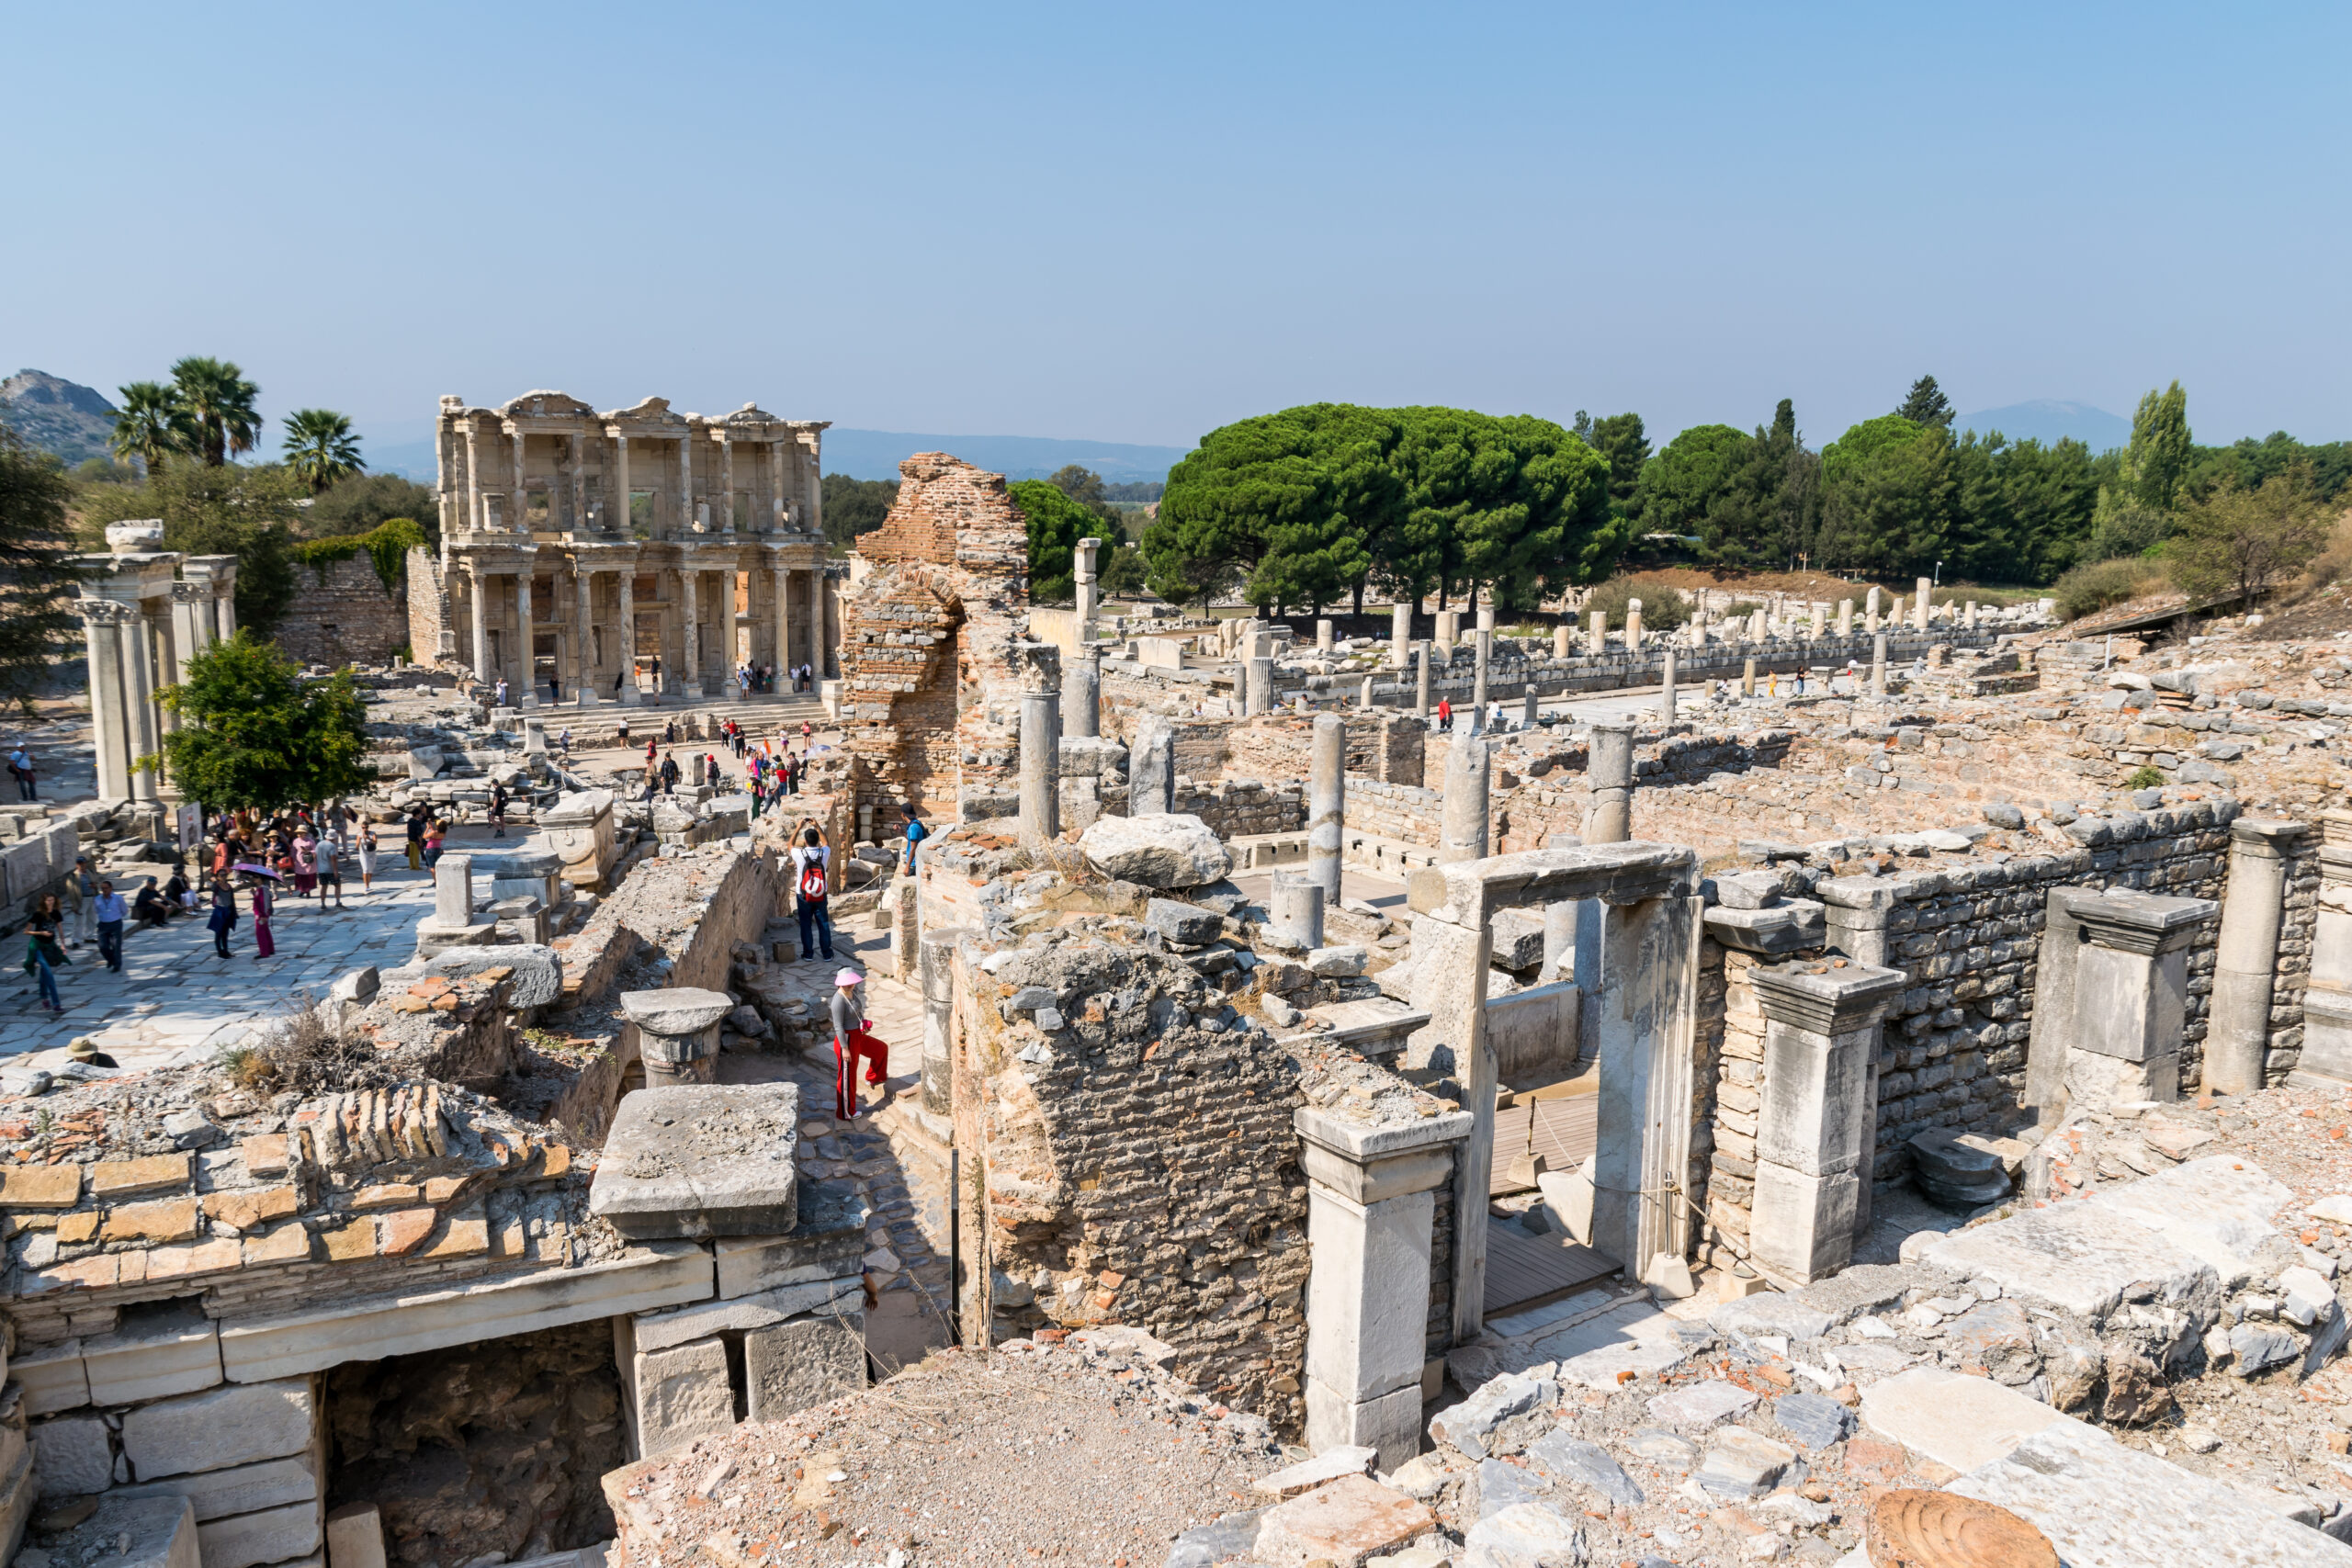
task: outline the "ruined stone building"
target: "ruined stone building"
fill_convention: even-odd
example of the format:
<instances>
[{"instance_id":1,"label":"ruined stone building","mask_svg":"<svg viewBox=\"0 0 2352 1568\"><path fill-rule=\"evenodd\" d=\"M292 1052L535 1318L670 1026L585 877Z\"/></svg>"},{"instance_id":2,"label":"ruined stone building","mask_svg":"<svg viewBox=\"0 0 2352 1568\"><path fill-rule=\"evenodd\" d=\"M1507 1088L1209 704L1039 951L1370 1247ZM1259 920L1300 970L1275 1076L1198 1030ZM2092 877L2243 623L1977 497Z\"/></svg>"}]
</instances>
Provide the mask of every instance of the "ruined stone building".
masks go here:
<instances>
[{"instance_id":1,"label":"ruined stone building","mask_svg":"<svg viewBox=\"0 0 2352 1568\"><path fill-rule=\"evenodd\" d=\"M460 662L487 682L504 677L520 705L544 699L551 677L560 700L637 703L658 659L666 692L718 694L729 670L742 660L830 673L834 643L821 526L820 446L826 422L782 420L750 404L719 418L676 412L661 398L602 413L559 391L534 391L491 409L445 396L436 424L441 548L436 559L413 555L410 566L411 625L416 657Z\"/></svg>"}]
</instances>

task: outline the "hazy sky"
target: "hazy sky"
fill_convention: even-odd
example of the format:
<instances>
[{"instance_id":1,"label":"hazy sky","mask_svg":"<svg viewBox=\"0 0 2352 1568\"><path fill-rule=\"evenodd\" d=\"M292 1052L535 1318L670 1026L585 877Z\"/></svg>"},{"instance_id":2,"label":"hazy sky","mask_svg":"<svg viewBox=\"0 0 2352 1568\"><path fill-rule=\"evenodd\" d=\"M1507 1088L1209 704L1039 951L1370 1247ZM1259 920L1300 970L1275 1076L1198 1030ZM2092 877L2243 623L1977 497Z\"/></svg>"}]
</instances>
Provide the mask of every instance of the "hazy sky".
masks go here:
<instances>
[{"instance_id":1,"label":"hazy sky","mask_svg":"<svg viewBox=\"0 0 2352 1568\"><path fill-rule=\"evenodd\" d=\"M233 356L263 388L266 411L335 406L383 440L417 437L444 391L485 403L548 386L609 406L656 392L705 413L742 403L854 426L1187 444L1223 421L1311 400L1447 403L1554 417L1637 409L1659 435L1706 420L1753 425L1787 394L1813 441L1889 407L1928 369L1963 411L2040 398L2079 399L2124 414L2146 388L2182 378L2199 438L2352 435L2346 6L6 6L0 21L10 100L6 239L0 246L0 374L28 365L112 390L190 352Z\"/></svg>"}]
</instances>

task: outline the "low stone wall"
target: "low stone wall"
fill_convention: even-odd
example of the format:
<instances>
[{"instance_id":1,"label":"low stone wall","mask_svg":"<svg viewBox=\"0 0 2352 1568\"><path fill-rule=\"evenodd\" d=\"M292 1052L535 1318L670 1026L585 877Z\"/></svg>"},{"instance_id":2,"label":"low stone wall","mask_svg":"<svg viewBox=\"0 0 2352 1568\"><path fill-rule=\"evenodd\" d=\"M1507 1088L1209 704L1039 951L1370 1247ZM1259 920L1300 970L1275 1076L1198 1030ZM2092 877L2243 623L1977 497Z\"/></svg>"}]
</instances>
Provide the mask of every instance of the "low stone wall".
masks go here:
<instances>
[{"instance_id":1,"label":"low stone wall","mask_svg":"<svg viewBox=\"0 0 2352 1568\"><path fill-rule=\"evenodd\" d=\"M1306 823L1305 783L1272 784L1244 778L1224 780L1206 787L1188 777L1179 777L1175 811L1199 817L1221 840L1303 830Z\"/></svg>"}]
</instances>

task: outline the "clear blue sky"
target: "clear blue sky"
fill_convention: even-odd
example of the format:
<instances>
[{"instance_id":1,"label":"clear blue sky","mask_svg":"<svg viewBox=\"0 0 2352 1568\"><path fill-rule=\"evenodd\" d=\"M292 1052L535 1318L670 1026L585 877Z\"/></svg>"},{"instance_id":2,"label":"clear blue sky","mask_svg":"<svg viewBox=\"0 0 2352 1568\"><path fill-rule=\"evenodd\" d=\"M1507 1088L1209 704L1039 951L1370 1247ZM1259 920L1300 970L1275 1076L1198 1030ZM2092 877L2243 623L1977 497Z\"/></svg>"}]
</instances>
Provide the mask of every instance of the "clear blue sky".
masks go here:
<instances>
[{"instance_id":1,"label":"clear blue sky","mask_svg":"<svg viewBox=\"0 0 2352 1568\"><path fill-rule=\"evenodd\" d=\"M1498 412L1642 412L1656 436L1707 420L1753 425L1787 394L1814 442L1894 404L1915 375L1932 370L1962 410L2069 397L2125 413L2146 388L2182 378L2199 438L2352 435L2349 6L1238 6L11 5L0 23L9 81L9 230L0 255L0 373L31 365L108 390L192 352L235 357L264 388L266 411L335 406L382 439L419 436L443 391L484 403L553 386L608 406L656 392L707 413L753 399L778 413L885 429L1040 434L1185 446L1220 422L1309 400L1463 404Z\"/></svg>"}]
</instances>

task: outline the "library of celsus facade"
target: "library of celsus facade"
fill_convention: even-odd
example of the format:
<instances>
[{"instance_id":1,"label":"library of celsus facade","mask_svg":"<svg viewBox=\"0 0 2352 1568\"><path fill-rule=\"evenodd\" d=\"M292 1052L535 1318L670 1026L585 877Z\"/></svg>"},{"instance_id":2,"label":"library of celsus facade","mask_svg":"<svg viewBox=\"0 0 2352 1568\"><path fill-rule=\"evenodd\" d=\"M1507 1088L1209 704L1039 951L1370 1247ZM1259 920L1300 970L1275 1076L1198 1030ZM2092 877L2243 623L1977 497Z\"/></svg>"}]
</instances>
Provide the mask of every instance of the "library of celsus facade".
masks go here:
<instances>
[{"instance_id":1,"label":"library of celsus facade","mask_svg":"<svg viewBox=\"0 0 2352 1568\"><path fill-rule=\"evenodd\" d=\"M720 417L679 413L660 397L602 413L560 391L537 390L491 408L444 396L436 423L440 549L437 615L413 615L419 659L457 660L487 682L508 681L514 704L638 702L657 685L665 695L718 694L740 662L828 673L829 613L820 520L820 440L828 422L779 419L751 404Z\"/></svg>"}]
</instances>

